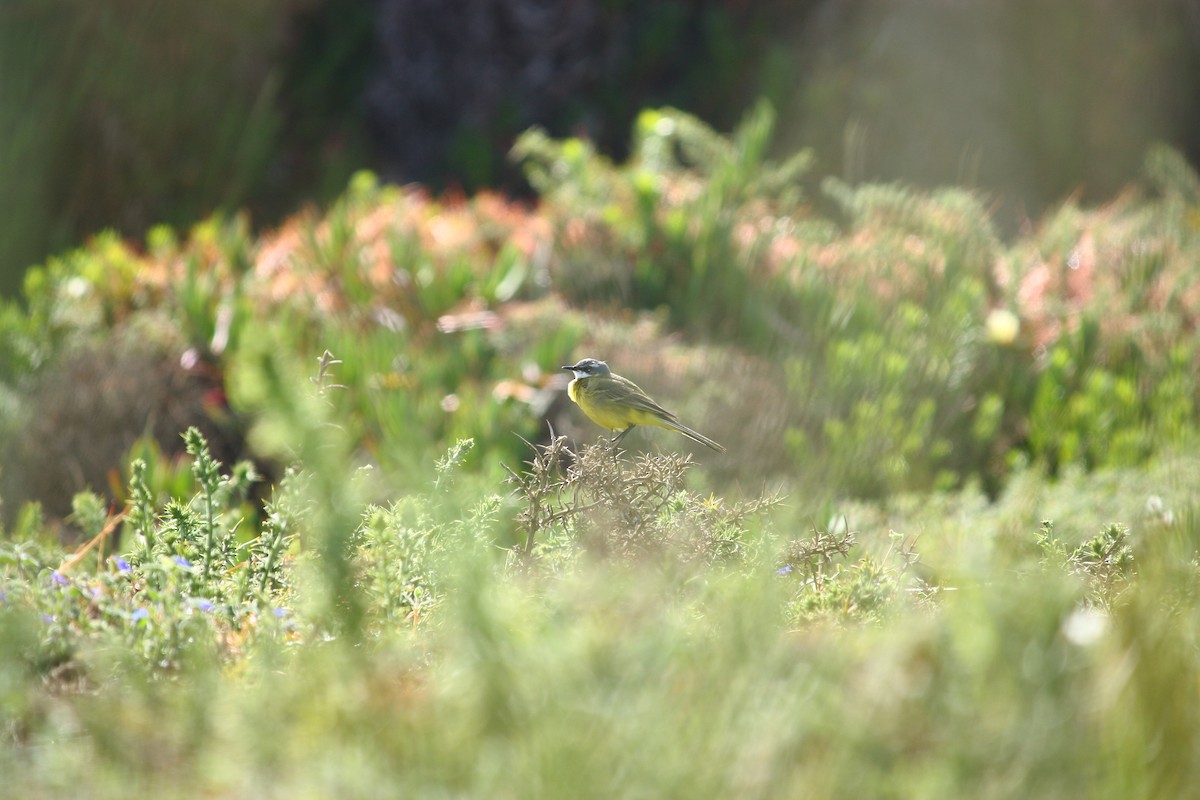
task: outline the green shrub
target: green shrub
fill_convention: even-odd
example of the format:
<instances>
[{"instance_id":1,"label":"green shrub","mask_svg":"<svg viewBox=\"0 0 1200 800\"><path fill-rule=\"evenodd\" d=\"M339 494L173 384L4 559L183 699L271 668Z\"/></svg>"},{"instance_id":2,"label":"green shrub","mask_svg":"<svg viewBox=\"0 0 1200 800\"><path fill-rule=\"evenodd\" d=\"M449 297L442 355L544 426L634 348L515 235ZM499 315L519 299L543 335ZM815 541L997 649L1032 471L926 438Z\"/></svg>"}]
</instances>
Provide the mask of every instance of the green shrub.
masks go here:
<instances>
[{"instance_id":1,"label":"green shrub","mask_svg":"<svg viewBox=\"0 0 1200 800\"><path fill-rule=\"evenodd\" d=\"M1055 466L1076 463L1091 467L1107 464L1139 463L1164 444L1192 435L1198 414L1193 364L1198 344L1194 332L1199 310L1186 287L1195 286L1200 242L1195 225L1197 176L1175 153L1159 147L1147 157L1147 172L1156 194L1142 197L1127 195L1098 210L1085 211L1069 203L1048 217L1033 237L1016 245L1009 257L1010 282L1015 284L1034 349L1036 384L1028 409L1028 447L1032 455Z\"/></svg>"},{"instance_id":2,"label":"green shrub","mask_svg":"<svg viewBox=\"0 0 1200 800\"><path fill-rule=\"evenodd\" d=\"M164 669L179 669L186 652L194 646L214 646L221 637L244 636L252 631L252 619L275 608L285 614L286 582L281 579L281 558L291 539L282 521L297 512L269 502L265 532L239 542L238 530L248 515L242 503L254 475L247 464L239 464L227 475L209 453L205 440L194 427L184 435L196 480L196 494L185 498L158 500L146 485L147 465L138 459L131 464L130 506L122 516L108 516L103 503L93 493L75 496L73 520L92 538L89 547L96 545L95 566L88 571L87 547L55 568L49 557L39 561L37 581L53 586L53 592L33 594L29 599L51 624L46 645L68 658L90 638L114 636L135 644L146 663ZM104 558L105 538L119 543L121 555ZM117 535L120 518L124 517L123 533Z\"/></svg>"},{"instance_id":3,"label":"green shrub","mask_svg":"<svg viewBox=\"0 0 1200 800\"><path fill-rule=\"evenodd\" d=\"M722 137L693 116L670 108L641 113L635 126L632 153L628 162L616 167L582 140L553 141L538 129L521 136L513 151L544 200L557 228L558 267L554 283L572 299L642 309L666 308L674 325L702 337L732 336L759 346L772 340L771 316L780 314L779 281L769 248L779 231L763 227L773 222L788 230L800 201L797 181L810 165L811 154L804 151L779 164L767 157L775 114L765 102L756 107L730 137Z\"/></svg>"},{"instance_id":4,"label":"green shrub","mask_svg":"<svg viewBox=\"0 0 1200 800\"><path fill-rule=\"evenodd\" d=\"M866 186L855 189L829 181L826 190L838 200L849 220L847 232L801 266L811 290L827 293L826 309L788 357L788 380L799 415L799 424L789 431L789 445L811 480L849 494L874 496L902 489L952 485L970 475L989 473L992 446L1012 388L999 382L1008 357L1004 346L988 339L985 324L990 271L1000 245L980 204L966 193L947 190L925 196L900 186Z\"/></svg>"}]
</instances>

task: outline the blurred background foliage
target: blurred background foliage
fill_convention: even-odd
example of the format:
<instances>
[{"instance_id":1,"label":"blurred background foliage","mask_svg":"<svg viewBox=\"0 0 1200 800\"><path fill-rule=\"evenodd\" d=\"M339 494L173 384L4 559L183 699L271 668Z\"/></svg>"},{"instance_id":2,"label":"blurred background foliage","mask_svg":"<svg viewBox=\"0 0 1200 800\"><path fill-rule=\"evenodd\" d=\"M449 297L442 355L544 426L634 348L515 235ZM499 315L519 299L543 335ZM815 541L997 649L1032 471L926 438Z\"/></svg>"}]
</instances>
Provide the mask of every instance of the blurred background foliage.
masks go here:
<instances>
[{"instance_id":1,"label":"blurred background foliage","mask_svg":"<svg viewBox=\"0 0 1200 800\"><path fill-rule=\"evenodd\" d=\"M0 290L13 294L26 267L107 227L137 237L157 223L184 225L214 210L250 209L256 226L273 224L304 201L331 201L354 169L368 166L390 181L527 192L524 174L505 158L517 135L536 124L555 136L584 135L599 151L619 159L631 152L628 132L641 108L669 105L694 114L719 130L730 130L758 98L767 98L781 115L774 156L811 146L816 154L810 189L828 175L856 182L902 180L925 186L953 183L985 191L1001 228L1011 232L1072 191L1092 203L1111 195L1130 177L1150 142L1164 140L1194 159L1200 123L1193 80L1200 55L1200 9L1195 0L1148 0L1135 8L1100 0L1072 0L1054 5L862 0L672 0L650 4L613 0L474 0L451 14L432 0L256 0L211 5L204 14L189 2L126 0L98 5L77 0L9 0L0 10L0 196L7 211L0 228Z\"/></svg>"},{"instance_id":2,"label":"blurred background foliage","mask_svg":"<svg viewBox=\"0 0 1200 800\"><path fill-rule=\"evenodd\" d=\"M359 458L403 483L424 473L428 453L471 438L465 464L492 478L551 427L574 436L597 435L566 407L561 362L592 352L605 356L731 450L705 470L715 483L775 481L819 503L842 497L882 498L897 492L957 489L976 481L994 496L1015 468L1034 463L1055 477L1062 469L1133 466L1193 439L1198 419L1196 378L1200 180L1178 153L1162 145L1148 152L1141 180L1109 203L1089 210L1070 200L1047 214L1028 234L1007 245L977 193L825 179L818 204L797 185L813 161L808 150L778 161L767 157L777 117L764 101L727 136L675 108L643 111L635 123L630 158L615 163L582 139L554 139L536 128L519 138L512 154L542 198L536 207L488 193L437 198L360 172L324 213L302 211L265 236L256 236L243 216L208 218L183 235L155 227L140 248L109 234L27 273L23 299L5 304L0 315L0 391L6 468L0 478L10 520L26 499L63 518L75 491L107 489L120 499L118 462L137 442L178 453L178 430L198 426L225 462L253 454L245 435L260 413L234 391L245 356L267 341L288 357L311 363L326 349L339 361L327 396ZM653 434L639 434L631 443L652 446Z\"/></svg>"}]
</instances>

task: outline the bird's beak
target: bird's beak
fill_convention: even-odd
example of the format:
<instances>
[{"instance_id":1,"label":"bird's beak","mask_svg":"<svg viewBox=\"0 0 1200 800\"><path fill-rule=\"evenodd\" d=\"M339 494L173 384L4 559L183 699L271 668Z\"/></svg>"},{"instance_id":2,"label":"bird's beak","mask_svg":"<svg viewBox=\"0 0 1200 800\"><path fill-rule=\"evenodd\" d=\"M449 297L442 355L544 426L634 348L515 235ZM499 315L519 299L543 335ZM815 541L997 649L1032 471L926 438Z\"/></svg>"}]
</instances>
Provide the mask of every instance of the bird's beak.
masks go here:
<instances>
[{"instance_id":1,"label":"bird's beak","mask_svg":"<svg viewBox=\"0 0 1200 800\"><path fill-rule=\"evenodd\" d=\"M565 370L572 370L576 367L572 366L563 366L559 368Z\"/></svg>"}]
</instances>

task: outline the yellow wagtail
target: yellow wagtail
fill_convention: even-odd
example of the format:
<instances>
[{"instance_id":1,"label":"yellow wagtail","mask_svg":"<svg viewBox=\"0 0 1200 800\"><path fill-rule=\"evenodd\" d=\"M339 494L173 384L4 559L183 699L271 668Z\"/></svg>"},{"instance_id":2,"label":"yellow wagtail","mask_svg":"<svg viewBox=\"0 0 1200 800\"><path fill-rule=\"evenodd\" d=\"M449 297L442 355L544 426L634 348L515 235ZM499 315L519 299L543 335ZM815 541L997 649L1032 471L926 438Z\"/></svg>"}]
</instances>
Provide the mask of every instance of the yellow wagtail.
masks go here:
<instances>
[{"instance_id":1,"label":"yellow wagtail","mask_svg":"<svg viewBox=\"0 0 1200 800\"><path fill-rule=\"evenodd\" d=\"M585 358L576 364L562 367L575 375L568 387L568 395L591 420L604 428L621 432L611 441L613 446L637 425L648 425L674 430L719 452L724 452L726 448L709 438L681 424L675 415L659 405L630 380L612 373L606 363L593 358Z\"/></svg>"}]
</instances>

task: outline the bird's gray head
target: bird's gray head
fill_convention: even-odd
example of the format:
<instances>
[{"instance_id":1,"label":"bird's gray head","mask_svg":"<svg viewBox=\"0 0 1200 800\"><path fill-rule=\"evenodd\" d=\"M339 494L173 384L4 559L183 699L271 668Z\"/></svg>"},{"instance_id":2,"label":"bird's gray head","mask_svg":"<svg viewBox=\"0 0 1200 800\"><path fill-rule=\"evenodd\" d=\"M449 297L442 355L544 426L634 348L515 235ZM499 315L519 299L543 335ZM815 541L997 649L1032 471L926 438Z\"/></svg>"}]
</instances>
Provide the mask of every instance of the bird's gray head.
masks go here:
<instances>
[{"instance_id":1,"label":"bird's gray head","mask_svg":"<svg viewBox=\"0 0 1200 800\"><path fill-rule=\"evenodd\" d=\"M573 365L560 367L563 369L572 371L577 379L595 376L606 376L611 374L608 366L605 362L592 358L586 358Z\"/></svg>"}]
</instances>

